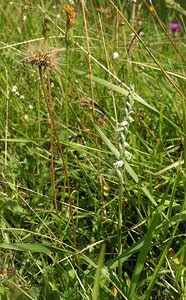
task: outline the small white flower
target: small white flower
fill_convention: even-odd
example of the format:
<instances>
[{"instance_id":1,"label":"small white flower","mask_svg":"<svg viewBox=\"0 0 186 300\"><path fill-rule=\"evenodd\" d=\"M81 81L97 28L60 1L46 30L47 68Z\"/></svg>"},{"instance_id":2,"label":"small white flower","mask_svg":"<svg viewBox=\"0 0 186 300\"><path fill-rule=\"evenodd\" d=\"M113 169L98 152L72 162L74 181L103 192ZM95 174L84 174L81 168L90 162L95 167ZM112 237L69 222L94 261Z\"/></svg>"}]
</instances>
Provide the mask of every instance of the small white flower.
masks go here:
<instances>
[{"instance_id":1,"label":"small white flower","mask_svg":"<svg viewBox=\"0 0 186 300\"><path fill-rule=\"evenodd\" d=\"M61 18L61 16L62 15L58 14L56 16L57 19Z\"/></svg>"},{"instance_id":2,"label":"small white flower","mask_svg":"<svg viewBox=\"0 0 186 300\"><path fill-rule=\"evenodd\" d=\"M124 154L126 159L130 160L134 157L133 156L130 152L126 151L125 152Z\"/></svg>"},{"instance_id":3,"label":"small white flower","mask_svg":"<svg viewBox=\"0 0 186 300\"><path fill-rule=\"evenodd\" d=\"M115 166L113 167L120 168L124 165L124 164L123 160L120 160L118 161L113 164Z\"/></svg>"},{"instance_id":4,"label":"small white flower","mask_svg":"<svg viewBox=\"0 0 186 300\"><path fill-rule=\"evenodd\" d=\"M22 17L22 21L25 22L27 18L25 15Z\"/></svg>"},{"instance_id":5,"label":"small white flower","mask_svg":"<svg viewBox=\"0 0 186 300\"><path fill-rule=\"evenodd\" d=\"M19 92L17 90L15 93L16 96L19 96Z\"/></svg>"},{"instance_id":6,"label":"small white flower","mask_svg":"<svg viewBox=\"0 0 186 300\"><path fill-rule=\"evenodd\" d=\"M122 122L121 125L123 127L128 126L128 120L127 122L126 120Z\"/></svg>"},{"instance_id":7,"label":"small white flower","mask_svg":"<svg viewBox=\"0 0 186 300\"><path fill-rule=\"evenodd\" d=\"M120 127L118 127L114 130L117 132L122 132L125 128L126 127L128 126L129 122L127 121L123 121L120 125Z\"/></svg>"},{"instance_id":8,"label":"small white flower","mask_svg":"<svg viewBox=\"0 0 186 300\"><path fill-rule=\"evenodd\" d=\"M124 127L118 127L114 130L117 132L120 132L124 130Z\"/></svg>"},{"instance_id":9,"label":"small white flower","mask_svg":"<svg viewBox=\"0 0 186 300\"><path fill-rule=\"evenodd\" d=\"M51 83L51 88L55 87L54 86L54 83L52 81Z\"/></svg>"},{"instance_id":10,"label":"small white flower","mask_svg":"<svg viewBox=\"0 0 186 300\"><path fill-rule=\"evenodd\" d=\"M124 142L124 147L129 147L129 144L126 142Z\"/></svg>"},{"instance_id":11,"label":"small white flower","mask_svg":"<svg viewBox=\"0 0 186 300\"><path fill-rule=\"evenodd\" d=\"M24 101L25 97L24 95L20 95L20 99L23 99Z\"/></svg>"},{"instance_id":12,"label":"small white flower","mask_svg":"<svg viewBox=\"0 0 186 300\"><path fill-rule=\"evenodd\" d=\"M12 88L12 92L15 92L13 93L17 92L17 86L15 84Z\"/></svg>"},{"instance_id":13,"label":"small white flower","mask_svg":"<svg viewBox=\"0 0 186 300\"><path fill-rule=\"evenodd\" d=\"M28 120L28 115L26 114L22 117L26 120Z\"/></svg>"},{"instance_id":14,"label":"small white flower","mask_svg":"<svg viewBox=\"0 0 186 300\"><path fill-rule=\"evenodd\" d=\"M130 115L128 117L129 123L132 123L134 120Z\"/></svg>"},{"instance_id":15,"label":"small white flower","mask_svg":"<svg viewBox=\"0 0 186 300\"><path fill-rule=\"evenodd\" d=\"M33 107L30 103L29 108L29 109L33 109Z\"/></svg>"},{"instance_id":16,"label":"small white flower","mask_svg":"<svg viewBox=\"0 0 186 300\"><path fill-rule=\"evenodd\" d=\"M69 0L70 5L71 4L75 4L74 0Z\"/></svg>"},{"instance_id":17,"label":"small white flower","mask_svg":"<svg viewBox=\"0 0 186 300\"><path fill-rule=\"evenodd\" d=\"M117 60L119 57L119 53L118 52L114 52L112 56L113 60Z\"/></svg>"}]
</instances>

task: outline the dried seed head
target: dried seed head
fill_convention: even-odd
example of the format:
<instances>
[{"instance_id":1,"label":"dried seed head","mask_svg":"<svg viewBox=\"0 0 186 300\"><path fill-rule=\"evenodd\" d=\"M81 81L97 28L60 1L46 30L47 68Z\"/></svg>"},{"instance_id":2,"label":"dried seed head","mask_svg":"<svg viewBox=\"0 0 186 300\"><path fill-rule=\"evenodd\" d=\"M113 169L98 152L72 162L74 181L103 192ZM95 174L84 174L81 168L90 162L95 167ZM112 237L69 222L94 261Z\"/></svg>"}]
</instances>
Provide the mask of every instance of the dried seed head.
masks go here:
<instances>
[{"instance_id":1,"label":"dried seed head","mask_svg":"<svg viewBox=\"0 0 186 300\"><path fill-rule=\"evenodd\" d=\"M36 47L32 46L27 49L23 58L22 61L24 65L28 64L35 65L57 69L58 61L58 59L60 51L59 49L52 48L46 49L46 47L42 46Z\"/></svg>"}]
</instances>

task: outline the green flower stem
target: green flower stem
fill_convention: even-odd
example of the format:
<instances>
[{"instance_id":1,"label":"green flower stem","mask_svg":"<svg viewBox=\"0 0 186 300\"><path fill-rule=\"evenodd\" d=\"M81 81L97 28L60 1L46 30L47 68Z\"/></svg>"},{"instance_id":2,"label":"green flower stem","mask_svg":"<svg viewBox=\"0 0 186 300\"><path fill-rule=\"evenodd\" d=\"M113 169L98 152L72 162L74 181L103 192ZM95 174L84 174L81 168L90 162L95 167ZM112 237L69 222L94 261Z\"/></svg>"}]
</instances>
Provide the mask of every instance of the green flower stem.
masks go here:
<instances>
[{"instance_id":1,"label":"green flower stem","mask_svg":"<svg viewBox=\"0 0 186 300\"><path fill-rule=\"evenodd\" d=\"M118 169L117 172L119 183L119 197L118 214L118 255L119 257L122 253L122 227L123 217L122 219L123 211L123 194L124 190L123 183L123 169L122 167ZM118 274L121 278L122 276L122 262L120 259L118 262Z\"/></svg>"}]
</instances>

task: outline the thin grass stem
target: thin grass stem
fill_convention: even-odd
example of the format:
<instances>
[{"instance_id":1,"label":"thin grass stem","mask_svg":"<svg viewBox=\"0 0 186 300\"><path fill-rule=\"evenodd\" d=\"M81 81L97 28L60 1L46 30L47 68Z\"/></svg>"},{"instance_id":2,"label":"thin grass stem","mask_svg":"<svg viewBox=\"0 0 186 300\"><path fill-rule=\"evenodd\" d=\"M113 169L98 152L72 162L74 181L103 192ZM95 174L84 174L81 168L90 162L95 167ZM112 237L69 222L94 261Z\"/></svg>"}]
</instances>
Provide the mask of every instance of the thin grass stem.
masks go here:
<instances>
[{"instance_id":1,"label":"thin grass stem","mask_svg":"<svg viewBox=\"0 0 186 300\"><path fill-rule=\"evenodd\" d=\"M62 147L57 129L52 113L50 109L50 105L48 99L44 81L43 76L42 66L39 65L39 74L43 92L45 101L46 103L47 109L49 113L52 123L54 129L54 133L55 133L58 146L63 165L65 176L68 192L68 196L70 211L71 220L72 224L73 235L74 243L74 247L75 251L77 249L76 244L76 237L74 219L73 215L72 202L71 193L68 172Z\"/></svg>"},{"instance_id":2,"label":"thin grass stem","mask_svg":"<svg viewBox=\"0 0 186 300\"><path fill-rule=\"evenodd\" d=\"M66 42L66 61L65 78L65 108L66 124L66 140L67 146L68 148L69 137L68 130L69 126L69 122L68 105L68 77L69 61L69 46Z\"/></svg>"},{"instance_id":3,"label":"thin grass stem","mask_svg":"<svg viewBox=\"0 0 186 300\"><path fill-rule=\"evenodd\" d=\"M91 93L92 114L92 117L95 122L95 112L94 95L93 81L92 66L91 53L90 51L89 38L87 24L85 10L86 5L85 4L84 0L81 0L83 14L84 24L86 36L86 40L88 55L88 59L89 77L89 81ZM99 152L97 152L97 157L98 161L97 162L97 166L98 170L100 187L100 188L102 192L103 181L102 183L101 170L101 163L100 159ZM97 136L95 141L96 145L96 149L97 147L99 150L99 146Z\"/></svg>"},{"instance_id":4,"label":"thin grass stem","mask_svg":"<svg viewBox=\"0 0 186 300\"><path fill-rule=\"evenodd\" d=\"M55 179L55 172L54 157L54 153L53 136L53 127L52 122L50 117L50 145L51 161L51 165L52 181L52 185L54 201L54 205L56 212L57 214L58 212L58 208L56 192ZM51 88L50 71L48 66L46 66L47 80L48 89L49 97L49 101L50 115L51 115L54 113L52 112L53 108L52 97Z\"/></svg>"},{"instance_id":5,"label":"thin grass stem","mask_svg":"<svg viewBox=\"0 0 186 300\"><path fill-rule=\"evenodd\" d=\"M6 119L5 124L5 159L4 163L5 165L5 169L7 166L7 162L8 146L8 141L7 143L8 136L8 132L9 128L8 130L9 124L8 120L9 118L9 92L8 77L8 73L7 69L5 69L6 75L6 116L5 121Z\"/></svg>"}]
</instances>

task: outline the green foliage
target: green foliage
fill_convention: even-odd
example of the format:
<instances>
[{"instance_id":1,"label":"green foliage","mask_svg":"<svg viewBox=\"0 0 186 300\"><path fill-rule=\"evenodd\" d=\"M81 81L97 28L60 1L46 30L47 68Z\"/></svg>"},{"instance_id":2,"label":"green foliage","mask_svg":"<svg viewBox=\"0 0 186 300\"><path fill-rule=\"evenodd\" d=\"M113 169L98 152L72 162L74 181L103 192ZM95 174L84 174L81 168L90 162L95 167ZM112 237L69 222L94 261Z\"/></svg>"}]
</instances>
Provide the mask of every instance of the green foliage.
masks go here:
<instances>
[{"instance_id":1,"label":"green foliage","mask_svg":"<svg viewBox=\"0 0 186 300\"><path fill-rule=\"evenodd\" d=\"M186 252L185 233L186 211L186 157L185 134L186 130L185 85L185 29L183 13L163 3L164 9L160 11L161 1L156 1L155 7L159 22L142 0L137 2L136 7L128 1L118 1L118 12L109 1L86 1L85 21L80 0L74 6L77 13L73 28L74 40L66 55L65 41L66 17L63 8L67 1L3 1L0 5L0 42L1 59L0 86L0 167L0 271L1 275L0 300L38 299L74 300L91 299L144 299L185 299ZM31 57L32 65L22 63L22 59L36 48L43 49L42 29L46 14L49 28L46 47L56 48L59 56L50 74L53 116L63 151L69 179L72 206L71 210L65 172L55 135L53 135L56 195L59 212L54 208L54 194L51 177L51 147L50 116L45 102L37 65L42 62L45 86L49 87L46 78L48 62ZM133 120L125 140L129 145L125 153L132 153L132 158L122 157L122 179L118 180L116 164L121 162L121 150L118 132L123 121L126 100L131 86L134 86ZM168 30L167 24L173 21L181 23L182 28L176 35L168 32L174 48L161 28L160 23ZM140 40L132 34L131 29L122 21L123 13L153 55L149 55ZM120 246L118 242L118 211L123 213L121 217ZM113 59L113 52L119 53L118 59ZM76 249L74 243L73 220L75 229ZM135 21L141 19L142 25ZM136 20L132 19L134 12Z\"/></svg>"}]
</instances>

